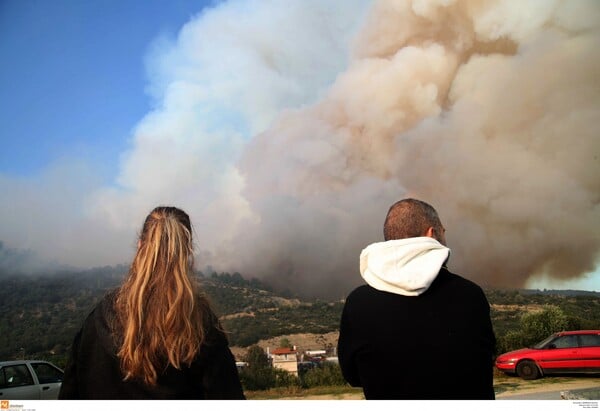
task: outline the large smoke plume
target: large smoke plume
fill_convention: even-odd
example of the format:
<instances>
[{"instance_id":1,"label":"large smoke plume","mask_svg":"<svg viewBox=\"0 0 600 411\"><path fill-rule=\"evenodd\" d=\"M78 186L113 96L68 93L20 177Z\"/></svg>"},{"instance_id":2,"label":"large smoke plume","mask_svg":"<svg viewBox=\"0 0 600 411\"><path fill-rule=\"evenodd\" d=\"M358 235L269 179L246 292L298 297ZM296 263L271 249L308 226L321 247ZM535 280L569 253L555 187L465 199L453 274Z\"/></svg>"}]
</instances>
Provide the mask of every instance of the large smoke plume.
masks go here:
<instances>
[{"instance_id":1,"label":"large smoke plume","mask_svg":"<svg viewBox=\"0 0 600 411\"><path fill-rule=\"evenodd\" d=\"M373 240L380 241L382 223L387 206L403 196L414 196L435 204L448 228L448 239L453 252L452 267L485 285L521 287L530 276L542 273L557 278L574 277L594 269L600 247L600 166L596 119L600 118L600 53L595 49L600 40L599 3L585 2L383 1L376 3L357 39L352 61L321 100L310 107L281 114L272 127L251 141L240 165L246 180L245 194L259 222L244 229L233 254L254 272L269 273L285 282L318 284L329 293L357 281L356 264L359 249Z\"/></svg>"},{"instance_id":2,"label":"large smoke plume","mask_svg":"<svg viewBox=\"0 0 600 411\"><path fill-rule=\"evenodd\" d=\"M558 279L575 278L596 268L600 249L600 144L596 123L600 116L600 3L594 0L500 1L453 0L311 1L238 1L223 2L186 24L175 43L157 43L148 59L155 109L138 124L115 186L85 193L85 207L75 225L92 231L94 262L121 263L134 246L134 234L148 211L159 203L181 206L191 214L198 238L198 264L270 279L280 286L315 295L342 296L361 281L358 272L358 253L369 243L382 240L382 224L389 205L406 196L423 199L436 207L447 229L447 238L452 254L449 268L486 286L521 287L531 278L542 274ZM73 235L68 248L72 263L83 263L90 250Z\"/></svg>"}]
</instances>

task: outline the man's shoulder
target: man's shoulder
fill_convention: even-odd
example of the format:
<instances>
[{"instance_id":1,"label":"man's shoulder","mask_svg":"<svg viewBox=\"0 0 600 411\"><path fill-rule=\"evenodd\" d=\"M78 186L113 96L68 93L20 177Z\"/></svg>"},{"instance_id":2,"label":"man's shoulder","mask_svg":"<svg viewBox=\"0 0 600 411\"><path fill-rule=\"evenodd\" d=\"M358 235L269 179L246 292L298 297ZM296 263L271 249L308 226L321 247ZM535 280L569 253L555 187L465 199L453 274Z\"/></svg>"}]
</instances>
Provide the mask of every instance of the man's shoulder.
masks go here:
<instances>
[{"instance_id":1,"label":"man's shoulder","mask_svg":"<svg viewBox=\"0 0 600 411\"><path fill-rule=\"evenodd\" d=\"M441 268L440 272L437 279L439 281L440 285L446 288L451 288L463 291L463 292L484 295L483 289L479 285L472 281L466 278L452 272L445 268Z\"/></svg>"},{"instance_id":2,"label":"man's shoulder","mask_svg":"<svg viewBox=\"0 0 600 411\"><path fill-rule=\"evenodd\" d=\"M378 298L383 292L376 289L367 284L356 287L352 290L348 295L346 299L346 305L350 304L353 305L359 305L371 301Z\"/></svg>"},{"instance_id":3,"label":"man's shoulder","mask_svg":"<svg viewBox=\"0 0 600 411\"><path fill-rule=\"evenodd\" d=\"M365 295L369 295L373 294L376 290L372 287L369 285L366 284L359 286L352 290L349 294L347 298L349 299L352 298L357 298Z\"/></svg>"},{"instance_id":4,"label":"man's shoulder","mask_svg":"<svg viewBox=\"0 0 600 411\"><path fill-rule=\"evenodd\" d=\"M478 284L460 275L450 271L446 267L442 267L438 275L440 277L446 277L448 281L454 282L458 285L469 287L475 287L480 288Z\"/></svg>"}]
</instances>

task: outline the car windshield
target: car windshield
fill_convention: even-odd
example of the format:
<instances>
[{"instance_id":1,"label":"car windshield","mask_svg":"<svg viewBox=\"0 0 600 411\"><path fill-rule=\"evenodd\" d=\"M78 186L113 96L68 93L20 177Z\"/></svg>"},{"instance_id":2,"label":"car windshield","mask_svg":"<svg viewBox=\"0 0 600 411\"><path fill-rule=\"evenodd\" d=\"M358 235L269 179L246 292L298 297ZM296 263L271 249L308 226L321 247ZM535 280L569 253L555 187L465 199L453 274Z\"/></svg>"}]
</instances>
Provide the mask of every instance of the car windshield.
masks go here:
<instances>
[{"instance_id":1,"label":"car windshield","mask_svg":"<svg viewBox=\"0 0 600 411\"><path fill-rule=\"evenodd\" d=\"M556 334L553 334L542 341L536 344L529 348L537 349L540 349L545 348L546 345L556 338Z\"/></svg>"}]
</instances>

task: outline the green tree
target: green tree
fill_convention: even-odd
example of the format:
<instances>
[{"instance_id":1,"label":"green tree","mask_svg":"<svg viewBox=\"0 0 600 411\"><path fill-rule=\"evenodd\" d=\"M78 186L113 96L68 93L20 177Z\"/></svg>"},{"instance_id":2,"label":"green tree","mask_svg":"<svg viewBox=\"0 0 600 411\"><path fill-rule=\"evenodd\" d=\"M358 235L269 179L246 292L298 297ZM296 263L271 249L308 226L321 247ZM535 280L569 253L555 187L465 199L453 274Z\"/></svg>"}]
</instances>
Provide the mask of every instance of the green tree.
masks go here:
<instances>
[{"instance_id":1,"label":"green tree","mask_svg":"<svg viewBox=\"0 0 600 411\"><path fill-rule=\"evenodd\" d=\"M343 386L347 384L342 374L340 366L336 363L329 362L325 362L316 367L309 370L302 376L302 385L307 388L319 386Z\"/></svg>"},{"instance_id":2,"label":"green tree","mask_svg":"<svg viewBox=\"0 0 600 411\"><path fill-rule=\"evenodd\" d=\"M522 348L526 345L523 341L523 334L521 330L509 330L503 337L498 338L497 345L497 352L502 353L514 350L518 348Z\"/></svg>"},{"instance_id":3,"label":"green tree","mask_svg":"<svg viewBox=\"0 0 600 411\"><path fill-rule=\"evenodd\" d=\"M298 377L291 373L287 371L281 369L273 368L273 370L275 377L275 387L282 387L301 386L300 381Z\"/></svg>"},{"instance_id":4,"label":"green tree","mask_svg":"<svg viewBox=\"0 0 600 411\"><path fill-rule=\"evenodd\" d=\"M568 325L568 318L560 308L555 306L546 306L541 312L532 312L524 314L520 321L520 326L523 337L523 343L527 346L537 343L555 332L566 330Z\"/></svg>"},{"instance_id":5,"label":"green tree","mask_svg":"<svg viewBox=\"0 0 600 411\"><path fill-rule=\"evenodd\" d=\"M248 363L248 368L260 369L261 368L271 367L271 364L267 354L260 346L256 345L252 345L248 350L243 360Z\"/></svg>"},{"instance_id":6,"label":"green tree","mask_svg":"<svg viewBox=\"0 0 600 411\"><path fill-rule=\"evenodd\" d=\"M282 348L292 348L293 346L289 340L290 339L283 337L285 338L280 339L279 343L279 347Z\"/></svg>"},{"instance_id":7,"label":"green tree","mask_svg":"<svg viewBox=\"0 0 600 411\"><path fill-rule=\"evenodd\" d=\"M265 351L260 347L256 345L252 345L248 350L244 360L248 365L241 370L240 375L240 380L244 388L248 390L265 390L276 386L277 379L276 374Z\"/></svg>"},{"instance_id":8,"label":"green tree","mask_svg":"<svg viewBox=\"0 0 600 411\"><path fill-rule=\"evenodd\" d=\"M498 338L497 351L499 353L515 350L523 347L530 346L541 341L550 335L556 332L572 329L571 327L578 325L577 321L567 316L559 307L546 305L542 311L536 312L529 312L522 315L519 321L519 330L509 330L504 336Z\"/></svg>"}]
</instances>

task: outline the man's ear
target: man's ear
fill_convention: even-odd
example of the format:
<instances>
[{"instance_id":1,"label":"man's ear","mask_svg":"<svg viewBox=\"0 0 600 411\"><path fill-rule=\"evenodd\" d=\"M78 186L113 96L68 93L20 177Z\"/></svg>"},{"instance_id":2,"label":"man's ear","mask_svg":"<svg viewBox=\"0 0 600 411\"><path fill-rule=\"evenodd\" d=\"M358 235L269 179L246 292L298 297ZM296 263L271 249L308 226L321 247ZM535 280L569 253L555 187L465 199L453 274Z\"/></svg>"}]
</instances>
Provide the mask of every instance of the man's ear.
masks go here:
<instances>
[{"instance_id":1,"label":"man's ear","mask_svg":"<svg viewBox=\"0 0 600 411\"><path fill-rule=\"evenodd\" d=\"M433 227L429 227L426 232L425 235L425 236L430 237L436 239L434 229Z\"/></svg>"}]
</instances>

